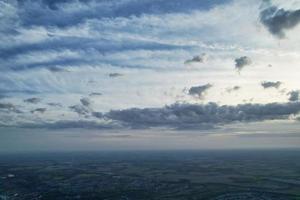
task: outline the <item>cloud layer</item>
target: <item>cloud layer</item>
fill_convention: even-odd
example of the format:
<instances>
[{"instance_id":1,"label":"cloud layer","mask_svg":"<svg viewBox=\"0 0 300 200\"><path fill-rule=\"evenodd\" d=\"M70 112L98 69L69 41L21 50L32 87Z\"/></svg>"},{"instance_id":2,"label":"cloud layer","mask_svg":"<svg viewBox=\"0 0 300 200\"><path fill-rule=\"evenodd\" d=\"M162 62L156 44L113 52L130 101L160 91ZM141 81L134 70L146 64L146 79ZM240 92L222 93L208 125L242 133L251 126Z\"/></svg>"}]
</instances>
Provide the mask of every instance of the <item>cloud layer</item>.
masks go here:
<instances>
[{"instance_id":1,"label":"cloud layer","mask_svg":"<svg viewBox=\"0 0 300 200\"><path fill-rule=\"evenodd\" d=\"M108 1L82 0L59 1L55 0L18 0L0 1L0 96L0 126L21 127L77 128L122 129L164 127L175 129L202 129L213 128L229 123L281 119L289 120L289 116L298 113L299 89L298 65L300 61L299 46L300 38L297 33L300 5L295 1L274 0L263 4L261 0L246 1L232 0L171 0L112 0ZM262 93L262 87L280 89L280 91L266 90ZM238 71L244 70L242 74L236 73L234 67ZM288 40L281 40L284 36L288 36ZM254 104L240 104L244 102L251 102ZM276 36L270 38L270 33Z\"/></svg>"},{"instance_id":2,"label":"cloud layer","mask_svg":"<svg viewBox=\"0 0 300 200\"><path fill-rule=\"evenodd\" d=\"M198 130L216 128L225 124L231 124L237 122L258 122L268 120L284 120L288 119L293 115L297 115L300 110L300 102L295 102L293 103L282 103L260 104L242 104L235 106L222 105L222 106L215 103L203 104L175 104L159 108L146 108L142 109L138 108L133 108L122 110L113 110L106 113L96 112L82 105L77 105L69 107L80 115L89 116L89 119L81 120L56 120L56 122L39 121L33 122L23 122L13 125L17 127L44 128L56 129L63 128L89 128L114 129L148 129L156 127L164 128L194 130ZM38 108L30 112L37 113L43 113L47 110L44 108ZM9 109L14 108L7 104L8 105L2 105L1 109Z\"/></svg>"}]
</instances>

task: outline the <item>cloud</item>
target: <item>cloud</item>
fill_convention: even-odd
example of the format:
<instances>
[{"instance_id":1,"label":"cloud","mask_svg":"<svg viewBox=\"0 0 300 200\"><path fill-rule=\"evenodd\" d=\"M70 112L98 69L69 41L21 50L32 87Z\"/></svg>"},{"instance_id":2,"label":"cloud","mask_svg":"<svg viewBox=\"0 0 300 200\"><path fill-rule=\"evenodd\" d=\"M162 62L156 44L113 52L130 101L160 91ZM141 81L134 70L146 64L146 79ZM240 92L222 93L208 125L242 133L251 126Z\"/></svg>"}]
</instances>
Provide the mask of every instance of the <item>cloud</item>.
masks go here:
<instances>
[{"instance_id":1,"label":"cloud","mask_svg":"<svg viewBox=\"0 0 300 200\"><path fill-rule=\"evenodd\" d=\"M267 28L270 33L279 38L284 38L285 36L285 31L293 28L297 26L300 22L300 9L296 10L286 10L282 8L279 8L275 6L270 6L260 12L260 20L263 25Z\"/></svg>"},{"instance_id":2,"label":"cloud","mask_svg":"<svg viewBox=\"0 0 300 200\"><path fill-rule=\"evenodd\" d=\"M100 119L103 118L104 118L104 114L100 112L92 112L92 116L93 116Z\"/></svg>"},{"instance_id":3,"label":"cloud","mask_svg":"<svg viewBox=\"0 0 300 200\"><path fill-rule=\"evenodd\" d=\"M109 76L111 78L117 78L115 77L123 76L123 74L119 73L110 73Z\"/></svg>"},{"instance_id":4,"label":"cloud","mask_svg":"<svg viewBox=\"0 0 300 200\"><path fill-rule=\"evenodd\" d=\"M90 99L85 97L86 98L81 98L80 101L83 106L90 107L92 103Z\"/></svg>"},{"instance_id":5,"label":"cloud","mask_svg":"<svg viewBox=\"0 0 300 200\"><path fill-rule=\"evenodd\" d=\"M155 41L150 41L134 39L123 39L117 40L113 38L106 39L98 36L98 37L59 36L54 38L47 38L37 43L23 43L10 47L0 47L0 60L2 65L7 69L16 70L14 71L38 68L46 68L53 72L66 71L63 67L76 66L86 64L92 65L107 64L126 67L139 67L132 64L123 65L122 60L112 60L108 58L103 59L104 55L108 53L123 52L129 51L146 50L151 51L162 50L188 49L192 47L185 45L167 44L163 42ZM41 60L41 59L33 56L40 52L48 53L54 58ZM19 60L15 58L25 57L31 58L26 60ZM64 51L70 52L72 53L63 53Z\"/></svg>"},{"instance_id":6,"label":"cloud","mask_svg":"<svg viewBox=\"0 0 300 200\"><path fill-rule=\"evenodd\" d=\"M29 98L24 100L24 102L29 103L36 104L42 101L41 100L40 98L32 97L34 98Z\"/></svg>"},{"instance_id":7,"label":"cloud","mask_svg":"<svg viewBox=\"0 0 300 200\"><path fill-rule=\"evenodd\" d=\"M278 81L274 82L270 81L265 81L261 83L261 86L265 89L272 88L276 88L277 89L281 86L282 82Z\"/></svg>"},{"instance_id":8,"label":"cloud","mask_svg":"<svg viewBox=\"0 0 300 200\"><path fill-rule=\"evenodd\" d=\"M246 66L251 64L252 62L250 58L246 56L241 56L243 57L236 58L235 61L235 68L239 71L240 71Z\"/></svg>"},{"instance_id":9,"label":"cloud","mask_svg":"<svg viewBox=\"0 0 300 200\"><path fill-rule=\"evenodd\" d=\"M22 120L30 121L36 119L53 121L73 117L80 119L85 117L102 119L105 111L112 109L122 109L135 106L141 108L167 105L176 101L183 102L196 101L192 97L203 98L209 92L210 100L227 104L235 104L255 96L255 101L276 101L258 93L257 84L263 79L286 80L287 86L297 82L294 77L295 67L299 60L295 54L298 37L280 46L270 35L261 35L255 24L259 11L259 3L235 1L208 9L203 9L202 4L210 4L215 1L176 0L172 1L158 0L129 0L93 1L72 0L68 1L48 0L20 0L18 4L13 1L5 1L0 11L3 18L0 23L0 64L2 72L0 76L0 91L8 95L8 101L13 103L34 96L42 98L42 102L33 108L34 104L23 104L25 113ZM246 54L259 65L241 80L233 73L234 59ZM218 95L217 86L224 88L242 82L246 89L234 97ZM201 70L187 70L180 64L186 59L195 64L205 62ZM45 106L49 111L42 115L30 115L29 110ZM290 67L288 71L281 74L277 68L258 68L270 64ZM110 77L116 77L120 74L124 74L129 82L113 81ZM199 85L214 82L216 89L208 90ZM55 105L46 103L58 100L64 105L60 107L49 107ZM183 93L180 89L186 86L194 86ZM171 87L175 87L167 97L162 92L169 91ZM86 96L91 99L81 103L80 98ZM95 101L100 92L104 94L100 101ZM210 59L206 62L203 52L207 53ZM237 88L230 88L230 92L237 91ZM96 80L91 84L87 84L89 80ZM71 73L62 73L68 69ZM10 33L10 29L16 32ZM149 94L149 88L153 88ZM26 92L32 92L31 96ZM239 17L231 14L236 13Z\"/></svg>"},{"instance_id":10,"label":"cloud","mask_svg":"<svg viewBox=\"0 0 300 200\"><path fill-rule=\"evenodd\" d=\"M55 73L58 72L69 72L69 71L60 67L52 66L48 68L48 70Z\"/></svg>"},{"instance_id":11,"label":"cloud","mask_svg":"<svg viewBox=\"0 0 300 200\"><path fill-rule=\"evenodd\" d=\"M82 105L78 105L69 107L81 115L89 115L90 117L85 120L80 119L76 120L54 120L48 121L39 120L35 122L20 122L12 126L19 127L42 128L56 129L65 128L78 128L123 129L140 129L163 128L186 130L196 130L211 129L221 127L225 125L240 122L259 122L267 120L286 120L291 119L291 115L297 115L300 111L300 102L290 102L286 103L254 104L242 104L234 106L224 105L219 105L215 103L201 104L175 104L168 106L153 108L132 108L120 110L112 110L106 113L94 112Z\"/></svg>"},{"instance_id":12,"label":"cloud","mask_svg":"<svg viewBox=\"0 0 300 200\"><path fill-rule=\"evenodd\" d=\"M13 104L9 103L0 103L0 109L11 110L15 110L15 106Z\"/></svg>"},{"instance_id":13,"label":"cloud","mask_svg":"<svg viewBox=\"0 0 300 200\"><path fill-rule=\"evenodd\" d=\"M7 95L2 94L0 94L0 99L2 99L8 96L5 96Z\"/></svg>"},{"instance_id":14,"label":"cloud","mask_svg":"<svg viewBox=\"0 0 300 200\"><path fill-rule=\"evenodd\" d=\"M195 56L191 59L185 61L184 64L199 63L203 63L206 59L207 56L204 52L203 54L196 56Z\"/></svg>"},{"instance_id":15,"label":"cloud","mask_svg":"<svg viewBox=\"0 0 300 200\"><path fill-rule=\"evenodd\" d=\"M18 127L27 128L45 128L53 130L58 129L73 129L77 128L90 129L105 129L105 130L109 129L118 128L118 126L117 124L109 123L105 123L96 121L80 120L57 120L59 121L52 122L48 122L30 123L23 123L19 125L18 126Z\"/></svg>"},{"instance_id":16,"label":"cloud","mask_svg":"<svg viewBox=\"0 0 300 200\"><path fill-rule=\"evenodd\" d=\"M55 103L51 102L46 104L50 105L48 106L58 107L62 107L62 104L58 103Z\"/></svg>"},{"instance_id":17,"label":"cloud","mask_svg":"<svg viewBox=\"0 0 300 200\"><path fill-rule=\"evenodd\" d=\"M227 88L226 91L227 92L229 93L240 90L242 88L239 86L232 86L234 87Z\"/></svg>"},{"instance_id":18,"label":"cloud","mask_svg":"<svg viewBox=\"0 0 300 200\"><path fill-rule=\"evenodd\" d=\"M90 115L92 111L91 105L92 103L89 98L88 98L84 97L86 98L81 98L80 100L81 106L80 104L71 106L69 106L70 109L75 112L86 117Z\"/></svg>"},{"instance_id":19,"label":"cloud","mask_svg":"<svg viewBox=\"0 0 300 200\"><path fill-rule=\"evenodd\" d=\"M288 93L289 97L289 101L293 102L298 101L299 101L299 99L300 91L296 90L298 91L294 90L296 91L291 91Z\"/></svg>"},{"instance_id":20,"label":"cloud","mask_svg":"<svg viewBox=\"0 0 300 200\"><path fill-rule=\"evenodd\" d=\"M189 89L188 94L192 96L198 97L199 98L203 98L207 90L211 88L214 85L212 85L208 83L208 84L203 85L199 86L194 86Z\"/></svg>"},{"instance_id":21,"label":"cloud","mask_svg":"<svg viewBox=\"0 0 300 200\"><path fill-rule=\"evenodd\" d=\"M109 119L118 121L124 125L134 128L168 127L179 129L191 129L205 127L214 127L218 125L226 124L236 122L251 122L267 120L282 119L288 119L290 115L297 114L300 110L300 103L297 102L293 103L285 103L255 104L242 104L235 106L228 106L226 105L220 106L215 103L203 104L173 104L173 105L160 108L146 108L144 109L134 108L122 110L114 110L107 113L104 116Z\"/></svg>"},{"instance_id":22,"label":"cloud","mask_svg":"<svg viewBox=\"0 0 300 200\"><path fill-rule=\"evenodd\" d=\"M102 93L98 92L93 92L88 95L92 97L95 96L102 96Z\"/></svg>"},{"instance_id":23,"label":"cloud","mask_svg":"<svg viewBox=\"0 0 300 200\"><path fill-rule=\"evenodd\" d=\"M14 104L10 103L1 103L0 101L0 112L4 112L9 113L13 112L14 113L23 113L22 111L17 108Z\"/></svg>"},{"instance_id":24,"label":"cloud","mask_svg":"<svg viewBox=\"0 0 300 200\"><path fill-rule=\"evenodd\" d=\"M74 106L69 106L70 109L75 112L79 114L80 115L86 116L90 113L90 109L88 107L81 105L72 105Z\"/></svg>"},{"instance_id":25,"label":"cloud","mask_svg":"<svg viewBox=\"0 0 300 200\"><path fill-rule=\"evenodd\" d=\"M222 4L228 2L228 0L220 1L203 1L185 0L184 4L179 0L167 1L163 0L145 1L114 0L106 1L94 1L70 0L68 1L64 0L60 1L54 0L39 0L35 1L27 0L18 0L18 13L22 25L27 27L36 26L40 26L59 27L64 28L82 23L90 19L98 19L119 18L138 17L144 14L183 13L201 9L208 9L218 4Z\"/></svg>"},{"instance_id":26,"label":"cloud","mask_svg":"<svg viewBox=\"0 0 300 200\"><path fill-rule=\"evenodd\" d=\"M35 108L37 109L31 110L31 113L37 113L35 112L42 113L43 113L48 109L44 108Z\"/></svg>"}]
</instances>

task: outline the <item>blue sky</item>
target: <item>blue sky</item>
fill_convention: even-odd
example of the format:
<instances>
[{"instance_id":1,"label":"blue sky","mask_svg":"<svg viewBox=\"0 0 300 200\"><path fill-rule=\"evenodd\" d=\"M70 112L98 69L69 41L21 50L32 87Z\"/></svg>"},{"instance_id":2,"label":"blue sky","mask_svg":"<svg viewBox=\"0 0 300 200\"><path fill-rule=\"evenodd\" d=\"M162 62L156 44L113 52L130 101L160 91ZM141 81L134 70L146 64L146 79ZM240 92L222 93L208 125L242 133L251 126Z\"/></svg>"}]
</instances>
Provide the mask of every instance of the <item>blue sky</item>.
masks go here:
<instances>
[{"instance_id":1,"label":"blue sky","mask_svg":"<svg viewBox=\"0 0 300 200\"><path fill-rule=\"evenodd\" d=\"M111 137L129 141L128 146L138 145L133 142L137 137L136 131L142 132L145 137L150 136L169 138L185 135L196 137L203 135L218 139L209 146L201 142L194 145L203 148L222 146L226 147L224 136L242 138L246 142L238 147L248 147L256 143L244 138L265 138L271 146L296 146L300 143L298 134L300 105L299 98L300 30L300 3L296 0L255 0L251 1L237 0L92 0L85 1L79 0L0 0L0 131L6 133L1 136L3 140L21 132L59 132L65 134L74 129L99 134L131 137ZM285 138L278 141L272 138Z\"/></svg>"}]
</instances>

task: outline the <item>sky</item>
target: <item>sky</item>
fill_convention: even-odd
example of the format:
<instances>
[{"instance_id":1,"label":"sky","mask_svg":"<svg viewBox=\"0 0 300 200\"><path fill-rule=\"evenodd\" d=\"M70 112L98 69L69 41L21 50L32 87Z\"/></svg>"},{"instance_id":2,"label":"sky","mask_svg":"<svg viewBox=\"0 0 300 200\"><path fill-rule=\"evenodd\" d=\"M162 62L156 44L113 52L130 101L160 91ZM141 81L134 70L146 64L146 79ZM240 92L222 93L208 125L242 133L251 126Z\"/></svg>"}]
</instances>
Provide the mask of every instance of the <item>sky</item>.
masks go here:
<instances>
[{"instance_id":1,"label":"sky","mask_svg":"<svg viewBox=\"0 0 300 200\"><path fill-rule=\"evenodd\" d=\"M0 152L35 150L165 149L263 148L292 148L300 145L300 81L299 77L300 57L300 2L296 0L183 0L6 0L0 0Z\"/></svg>"}]
</instances>

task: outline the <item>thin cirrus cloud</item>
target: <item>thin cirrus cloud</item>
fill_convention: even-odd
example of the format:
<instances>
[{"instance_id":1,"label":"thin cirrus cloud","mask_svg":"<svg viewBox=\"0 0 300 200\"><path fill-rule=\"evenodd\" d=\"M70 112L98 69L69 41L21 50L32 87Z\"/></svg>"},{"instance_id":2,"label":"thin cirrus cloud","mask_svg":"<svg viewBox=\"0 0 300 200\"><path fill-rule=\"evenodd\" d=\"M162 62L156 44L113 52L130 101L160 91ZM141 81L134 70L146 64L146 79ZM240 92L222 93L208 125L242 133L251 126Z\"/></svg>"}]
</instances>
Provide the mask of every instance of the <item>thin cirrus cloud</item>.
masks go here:
<instances>
[{"instance_id":1,"label":"thin cirrus cloud","mask_svg":"<svg viewBox=\"0 0 300 200\"><path fill-rule=\"evenodd\" d=\"M175 45L169 44L164 44L157 42L151 42L139 41L139 42L132 40L132 42L128 41L118 41L108 40L97 38L67 37L59 37L55 39L50 38L49 40L44 41L37 44L22 44L10 48L0 49L0 53L1 63L9 69L17 70L21 70L42 67L48 67L52 71L61 71L64 69L57 67L52 66L75 66L85 64L89 64L93 65L101 63L101 59L90 55L93 55L123 51L143 49L144 50L166 50L175 49L188 48L188 46ZM31 63L23 64L25 63L14 63L14 57L22 55L27 53L45 51L58 51L66 49L73 51L80 51L80 57L58 57L50 61L46 61L42 62L33 60ZM102 61L102 63L108 64L108 61ZM114 64L111 61L110 64Z\"/></svg>"},{"instance_id":2,"label":"thin cirrus cloud","mask_svg":"<svg viewBox=\"0 0 300 200\"><path fill-rule=\"evenodd\" d=\"M167 50L179 48L184 48L180 45L176 45L161 43L157 41L153 41L139 40L138 37L133 39L127 38L123 41L118 39L99 37L104 34L93 31L89 24L88 20L96 20L96 27L98 22L105 22L109 19L114 20L118 23L118 18L124 18L146 14L185 13L194 10L209 8L227 2L218 0L197 2L189 0L183 4L179 1L163 1L159 0L151 1L147 0L139 1L112 1L108 2L100 1L38 1L22 0L12 4L4 3L9 7L14 8L11 12L12 18L16 18L19 23L15 23L18 38L23 36L24 31L30 30L40 38L38 42L33 42L27 41L13 45L5 45L0 50L0 54L3 62L0 62L9 68L16 69L28 69L38 67L49 67L49 69L62 69L60 68L53 68L53 64L61 66L70 65L74 66L85 63L95 64L104 59L96 59L97 56L91 58L90 51L96 51L100 54L110 52L141 49L150 50ZM23 63L14 63L14 57L37 51L59 51L65 49L82 52L80 57L70 58L59 57L50 61L41 62ZM81 35L81 25L85 29L90 29L88 34ZM76 31L76 32L71 31L64 33L65 28ZM108 27L102 27L106 30L113 29ZM123 30L125 34L129 30ZM109 21L106 26L110 26Z\"/></svg>"},{"instance_id":3,"label":"thin cirrus cloud","mask_svg":"<svg viewBox=\"0 0 300 200\"><path fill-rule=\"evenodd\" d=\"M208 9L216 5L225 3L231 1L225 0L206 0L202 1L186 0L184 3L179 0L172 1L154 0L148 0L134 1L124 0L120 1L116 0L108 1L77 1L73 0L69 1L60 1L40 0L33 2L29 0L21 0L23 1L18 1L19 13L21 20L22 18L21 24L24 26L51 26L66 27L75 25L83 22L86 20L90 19L117 18L135 16L139 16L143 14L179 13L189 12L200 9ZM32 16L34 12L35 17ZM77 5L79 9L76 8Z\"/></svg>"},{"instance_id":4,"label":"thin cirrus cloud","mask_svg":"<svg viewBox=\"0 0 300 200\"><path fill-rule=\"evenodd\" d=\"M112 128L134 128L169 127L177 129L210 128L229 123L281 119L289 119L289 115L297 114L299 95L296 90L299 83L297 75L297 64L300 60L297 54L299 39L296 34L291 34L288 40L281 40L282 44L278 46L278 38L284 37L287 31L291 31L298 26L298 7L293 10L284 6L284 1L276 0L276 7L270 4L262 9L260 0L247 1L229 0L206 0L202 1L192 0L181 1L149 0L133 0L89 1L75 0L68 1L48 0L21 0L17 1L1 1L0 12L2 17L0 23L0 71L0 91L2 95L0 109L5 115L0 116L3 125L9 121L16 126L60 128L69 128L74 127L107 129ZM261 83L261 80L280 80L285 83L287 92L294 88L288 95L290 104L284 102L289 100L280 96L270 98L268 92L259 92L258 84L265 88L280 88L281 81L268 81ZM251 65L242 76L238 76L233 69L234 63L236 70L241 71ZM186 64L198 64L202 67L187 69ZM260 25L265 27L274 37L258 29ZM252 104L241 104L243 99L254 99ZM182 89L191 86L186 95L182 95ZM271 62L273 68L265 68ZM170 91L171 95L164 95L165 91ZM21 108L24 113L14 112ZM200 100L203 104L194 104ZM283 72L282 68L289 69ZM226 92L221 94L225 87ZM127 75L117 79L121 75Z\"/></svg>"}]
</instances>

